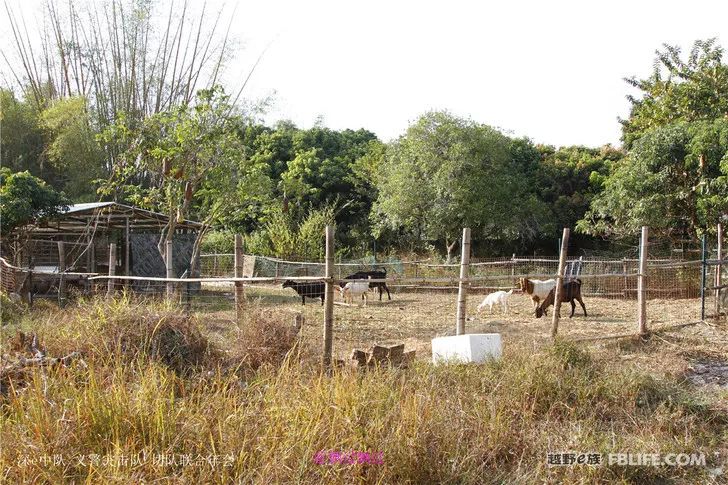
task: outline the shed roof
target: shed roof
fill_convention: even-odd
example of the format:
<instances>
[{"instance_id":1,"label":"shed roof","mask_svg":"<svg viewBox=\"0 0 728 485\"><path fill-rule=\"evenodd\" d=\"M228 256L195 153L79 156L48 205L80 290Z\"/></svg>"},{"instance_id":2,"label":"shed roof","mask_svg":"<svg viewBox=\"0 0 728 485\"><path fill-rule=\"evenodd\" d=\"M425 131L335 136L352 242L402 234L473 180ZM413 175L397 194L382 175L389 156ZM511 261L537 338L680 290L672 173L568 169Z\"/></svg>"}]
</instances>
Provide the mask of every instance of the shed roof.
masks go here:
<instances>
[{"instance_id":1,"label":"shed roof","mask_svg":"<svg viewBox=\"0 0 728 485\"><path fill-rule=\"evenodd\" d=\"M163 228L167 223L169 219L168 215L116 202L93 202L91 203L80 203L71 205L59 216L33 231L45 233L52 232L76 232L88 229L90 226L111 228L115 227L122 228L126 227L127 221L131 229L152 229L157 230ZM177 221L177 228L184 229L198 230L205 225L201 223L189 220Z\"/></svg>"}]
</instances>

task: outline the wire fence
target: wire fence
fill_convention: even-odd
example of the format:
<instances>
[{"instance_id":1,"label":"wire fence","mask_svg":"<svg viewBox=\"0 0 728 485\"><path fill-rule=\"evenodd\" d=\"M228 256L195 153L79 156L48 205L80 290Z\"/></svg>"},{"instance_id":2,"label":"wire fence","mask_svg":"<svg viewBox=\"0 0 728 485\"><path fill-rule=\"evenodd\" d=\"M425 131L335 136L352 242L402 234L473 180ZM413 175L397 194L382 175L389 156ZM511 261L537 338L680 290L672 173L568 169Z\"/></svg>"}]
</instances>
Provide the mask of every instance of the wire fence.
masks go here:
<instances>
[{"instance_id":1,"label":"wire fence","mask_svg":"<svg viewBox=\"0 0 728 485\"><path fill-rule=\"evenodd\" d=\"M460 279L460 263L440 264L428 260L406 261L392 259L381 261L370 260L340 261L334 265L335 291L334 321L338 348L367 347L374 343L406 343L420 348L432 337L452 332L457 308L456 292L461 281L468 287L467 318L469 328L477 331L520 332L527 337L546 328L547 322L535 318L535 307L530 297L522 292L520 282L522 278L545 280L556 277L559 262L557 258L512 257L482 258L469 264L464 281ZM235 321L241 305L248 309L255 308L285 318L301 314L308 323L324 321L323 293L325 264L319 261L290 261L262 256L245 255L239 263L237 279L234 254L205 254L200 256L201 272L200 278L181 278L114 276L74 270L81 266L65 263L66 271L59 273L60 261L30 268L15 267L0 259L3 270L3 288L6 292L25 293L30 300L42 298L57 299L62 305L77 297L111 297L122 293L138 301L170 301L188 311L198 313L208 322ZM721 260L715 244L707 244L701 259L659 258L658 245L647 245L646 293L650 326L676 324L701 320L705 317L724 317L728 308L727 290L716 282L727 280L728 261ZM580 305L576 306L574 324L567 325L564 332L580 336L595 336L630 332L634 333L637 307L639 260L633 257L616 258L580 257L567 259L565 278L581 280L581 292L588 316L584 317ZM373 289L346 299L341 287L351 279L365 279ZM491 292L512 290L505 309L500 300L491 308L482 302ZM571 314L570 304L564 303L561 313L564 318ZM65 257L79 259L71 250ZM374 272L367 277L356 272ZM311 332L320 336L318 327ZM11 277L15 285L7 284Z\"/></svg>"},{"instance_id":2,"label":"wire fence","mask_svg":"<svg viewBox=\"0 0 728 485\"><path fill-rule=\"evenodd\" d=\"M358 271L384 270L392 281L388 285L400 291L417 290L430 291L457 290L460 264L438 264L421 261L390 260L377 262L346 261L335 264L335 276L340 279ZM621 299L635 299L637 294L636 276L639 268L639 260L634 258L608 259L593 257L567 259L566 275L583 280L582 292L586 296ZM481 258L468 266L472 290L479 291L507 290L518 287L519 279L524 277L542 279L553 278L558 269L559 258L523 257L514 256L510 258ZM648 298L700 298L700 260L655 259L648 259L650 274ZM265 277L281 279L303 276L317 276L323 278L325 273L325 263L315 262L287 261L263 256L245 255L244 272L246 276ZM234 276L234 254L201 254L201 276L212 278L228 278Z\"/></svg>"}]
</instances>

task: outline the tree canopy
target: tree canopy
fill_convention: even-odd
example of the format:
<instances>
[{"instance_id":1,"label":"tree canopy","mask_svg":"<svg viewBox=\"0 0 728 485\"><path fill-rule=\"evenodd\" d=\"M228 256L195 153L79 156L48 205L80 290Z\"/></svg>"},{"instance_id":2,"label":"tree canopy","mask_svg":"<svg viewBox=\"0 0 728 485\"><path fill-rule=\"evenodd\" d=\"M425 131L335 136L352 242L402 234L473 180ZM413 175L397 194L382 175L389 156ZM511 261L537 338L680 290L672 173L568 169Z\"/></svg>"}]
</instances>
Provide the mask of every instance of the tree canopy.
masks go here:
<instances>
[{"instance_id":1,"label":"tree canopy","mask_svg":"<svg viewBox=\"0 0 728 485\"><path fill-rule=\"evenodd\" d=\"M430 111L416 118L398 138L386 143L366 128L335 130L318 123L306 130L284 120L268 126L255 119L255 109L243 109L240 94L218 83L229 53L228 36L218 36L217 22L185 4L182 12L160 12L155 2L112 1L81 14L71 5L68 15L45 5L52 27L38 35L46 49L38 51L23 50L30 40L9 10L20 68L10 70L18 83L14 90L0 88L0 155L3 165L3 231L52 215L65 203L104 199L124 201L170 215L170 223L160 235L160 252L181 217L198 220L225 234L245 233L247 247L264 254L292 258L320 258L320 230L326 223L336 223L339 255L358 256L373 252L436 251L451 258L464 226L471 227L477 254L554 253L562 227L577 227L574 239L581 248L609 248L602 238L615 240L633 237L645 223L670 242L694 237L707 230L728 213L728 66L723 61L724 50L713 40L697 41L685 56L677 46L666 45L656 52L655 69L646 79L628 78L627 83L636 89L629 115L622 123L623 147L552 147L443 111ZM88 14L102 14L102 25L94 25L86 39L77 38ZM159 37L148 38L154 19L167 19ZM108 64L100 48L109 44Z\"/></svg>"},{"instance_id":2,"label":"tree canopy","mask_svg":"<svg viewBox=\"0 0 728 485\"><path fill-rule=\"evenodd\" d=\"M631 98L632 108L629 119L623 121L623 138L629 153L622 161L612 164L612 170L603 182L603 190L595 198L578 227L583 233L620 238L635 233L641 225L648 225L656 232L673 241L693 238L706 231L712 231L720 216L728 212L728 68L723 61L723 49L711 40L696 42L685 60L680 57L681 51L677 46L664 46L664 50L658 51L653 75L643 81L631 77L628 82L642 91L642 98Z\"/></svg>"},{"instance_id":3,"label":"tree canopy","mask_svg":"<svg viewBox=\"0 0 728 485\"><path fill-rule=\"evenodd\" d=\"M13 173L9 168L0 168L0 226L3 236L7 237L25 226L37 224L43 220L56 216L67 208L68 201L63 194L56 191L44 182L26 171Z\"/></svg>"}]
</instances>

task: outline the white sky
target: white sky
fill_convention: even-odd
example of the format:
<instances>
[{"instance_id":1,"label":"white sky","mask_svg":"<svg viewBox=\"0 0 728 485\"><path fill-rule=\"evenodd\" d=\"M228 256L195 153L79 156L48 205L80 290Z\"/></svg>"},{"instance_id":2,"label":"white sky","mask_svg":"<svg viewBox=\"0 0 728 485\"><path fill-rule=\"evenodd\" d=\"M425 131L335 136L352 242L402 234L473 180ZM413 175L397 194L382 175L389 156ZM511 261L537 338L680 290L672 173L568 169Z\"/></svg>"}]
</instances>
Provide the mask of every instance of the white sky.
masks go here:
<instances>
[{"instance_id":1,"label":"white sky","mask_svg":"<svg viewBox=\"0 0 728 485\"><path fill-rule=\"evenodd\" d=\"M237 59L228 67L228 81L238 82L245 76L259 54L270 44L249 85L247 95L256 98L275 92L275 103L265 120L290 119L303 128L310 128L321 115L325 125L335 129L367 128L386 141L402 134L410 122L429 109L443 109L502 129L514 135L525 135L537 142L558 145L619 143L620 126L616 117L628 115L626 95L633 92L621 78L633 75L644 77L651 72L655 51L663 42L681 45L686 52L694 40L715 37L728 48L728 0L657 1L503 1L497 2L423 1L239 1L208 0L213 9L224 5L227 20L234 14L231 31L241 42ZM41 0L9 0L9 4L31 18ZM7 27L2 11L0 35L4 45Z\"/></svg>"}]
</instances>

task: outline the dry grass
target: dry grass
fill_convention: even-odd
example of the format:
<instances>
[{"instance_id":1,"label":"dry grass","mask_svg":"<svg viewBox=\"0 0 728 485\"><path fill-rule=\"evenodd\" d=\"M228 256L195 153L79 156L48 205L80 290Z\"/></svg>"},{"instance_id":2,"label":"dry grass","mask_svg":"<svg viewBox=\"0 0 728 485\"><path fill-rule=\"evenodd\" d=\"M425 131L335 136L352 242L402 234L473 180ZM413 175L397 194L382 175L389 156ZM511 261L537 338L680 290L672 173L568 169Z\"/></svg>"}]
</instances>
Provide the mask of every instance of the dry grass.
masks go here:
<instances>
[{"instance_id":1,"label":"dry grass","mask_svg":"<svg viewBox=\"0 0 728 485\"><path fill-rule=\"evenodd\" d=\"M0 417L0 473L8 483L133 483L159 481L167 483L535 483L693 483L710 481L709 469L718 465L713 452L728 453L728 413L720 406L725 394L705 393L684 381L676 370L656 372L653 364L672 354L686 361L721 355L722 350L709 347L694 327L644 342L605 342L579 346L547 342L548 321L531 318L527 306L514 297L515 312L507 318L468 322L470 328L502 331L506 349L502 360L481 365L433 367L425 362L428 338L451 329L453 295L400 294L390 303L372 302L368 308L336 307L337 353L346 354L356 345L405 341L420 349L420 361L412 370L382 370L360 374L346 369L326 378L306 356L321 345L320 305L301 305L277 292L262 290L258 302L252 293L245 323L231 322L229 311L219 310L190 318L165 305L137 305L128 301L84 303L64 311L41 309L2 329L4 354L8 338L18 329L37 331L52 356L82 349L87 366L34 370L26 388L3 402ZM599 466L547 467L545 453L571 450L586 452L705 452L709 467L647 467ZM564 333L589 333L594 325L617 334L620 323L603 321L614 310L587 300L590 318L564 319ZM316 465L312 459L319 450L383 452L383 464ZM303 365L290 356L295 337L290 328L294 314L302 310L307 319L303 329ZM217 456L222 463L180 464L180 457ZM154 343L160 327L169 321L171 347ZM109 464L90 464L90 454L118 458ZM178 463L161 463L155 456L175 454ZM152 348L173 350L185 358L168 360L167 353ZM55 455L63 458L63 463L41 462ZM244 362L248 359L245 373L233 362ZM726 330L699 327L718 335Z\"/></svg>"}]
</instances>

